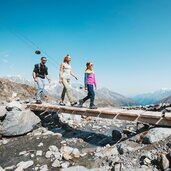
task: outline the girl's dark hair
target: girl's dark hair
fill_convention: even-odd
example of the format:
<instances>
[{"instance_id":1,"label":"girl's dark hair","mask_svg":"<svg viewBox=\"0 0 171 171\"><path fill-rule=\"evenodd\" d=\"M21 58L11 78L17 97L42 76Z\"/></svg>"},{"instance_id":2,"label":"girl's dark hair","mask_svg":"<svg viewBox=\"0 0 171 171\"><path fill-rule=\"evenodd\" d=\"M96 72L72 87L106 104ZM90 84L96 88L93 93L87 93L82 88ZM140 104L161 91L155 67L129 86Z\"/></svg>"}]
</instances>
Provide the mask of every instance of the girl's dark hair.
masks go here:
<instances>
[{"instance_id":1,"label":"girl's dark hair","mask_svg":"<svg viewBox=\"0 0 171 171\"><path fill-rule=\"evenodd\" d=\"M91 63L92 62L87 62L86 65L86 71L87 71L89 66Z\"/></svg>"}]
</instances>

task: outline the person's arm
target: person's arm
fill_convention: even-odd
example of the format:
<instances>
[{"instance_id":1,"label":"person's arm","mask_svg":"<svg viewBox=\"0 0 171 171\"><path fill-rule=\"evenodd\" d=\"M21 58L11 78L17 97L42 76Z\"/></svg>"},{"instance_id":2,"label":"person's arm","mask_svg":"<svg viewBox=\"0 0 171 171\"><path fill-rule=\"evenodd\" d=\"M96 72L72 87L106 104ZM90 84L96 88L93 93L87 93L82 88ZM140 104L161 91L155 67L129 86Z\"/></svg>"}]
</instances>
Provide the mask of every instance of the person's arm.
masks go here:
<instances>
[{"instance_id":1,"label":"person's arm","mask_svg":"<svg viewBox=\"0 0 171 171\"><path fill-rule=\"evenodd\" d=\"M59 80L59 83L63 82L62 81L63 68L63 64L60 65Z\"/></svg>"},{"instance_id":2,"label":"person's arm","mask_svg":"<svg viewBox=\"0 0 171 171\"><path fill-rule=\"evenodd\" d=\"M33 70L33 78L36 83L37 81L37 77L35 72Z\"/></svg>"},{"instance_id":3,"label":"person's arm","mask_svg":"<svg viewBox=\"0 0 171 171\"><path fill-rule=\"evenodd\" d=\"M34 66L33 74L33 78L36 83L37 81L37 74L38 72L37 65Z\"/></svg>"},{"instance_id":4,"label":"person's arm","mask_svg":"<svg viewBox=\"0 0 171 171\"><path fill-rule=\"evenodd\" d=\"M50 84L51 80L48 74L48 69L45 65L46 69L45 75L47 79L49 82Z\"/></svg>"},{"instance_id":5,"label":"person's arm","mask_svg":"<svg viewBox=\"0 0 171 171\"><path fill-rule=\"evenodd\" d=\"M94 84L96 90L97 88L96 77L94 73Z\"/></svg>"},{"instance_id":6,"label":"person's arm","mask_svg":"<svg viewBox=\"0 0 171 171\"><path fill-rule=\"evenodd\" d=\"M72 68L71 69L71 74L77 81L78 79L74 74Z\"/></svg>"},{"instance_id":7,"label":"person's arm","mask_svg":"<svg viewBox=\"0 0 171 171\"><path fill-rule=\"evenodd\" d=\"M85 73L84 80L85 89L87 89L87 85L88 73Z\"/></svg>"},{"instance_id":8,"label":"person's arm","mask_svg":"<svg viewBox=\"0 0 171 171\"><path fill-rule=\"evenodd\" d=\"M51 80L50 77L48 76L50 75L46 75L46 77L50 84Z\"/></svg>"}]
</instances>

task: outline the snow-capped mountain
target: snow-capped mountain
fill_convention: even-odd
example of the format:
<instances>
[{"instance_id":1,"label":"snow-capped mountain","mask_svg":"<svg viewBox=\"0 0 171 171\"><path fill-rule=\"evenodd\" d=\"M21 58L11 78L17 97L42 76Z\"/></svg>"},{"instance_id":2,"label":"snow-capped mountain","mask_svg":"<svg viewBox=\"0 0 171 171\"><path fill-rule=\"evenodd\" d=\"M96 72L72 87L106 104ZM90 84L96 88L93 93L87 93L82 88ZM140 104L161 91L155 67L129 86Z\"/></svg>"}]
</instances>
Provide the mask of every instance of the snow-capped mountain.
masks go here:
<instances>
[{"instance_id":1,"label":"snow-capped mountain","mask_svg":"<svg viewBox=\"0 0 171 171\"><path fill-rule=\"evenodd\" d=\"M20 75L13 76L9 75L2 78L7 79L13 82L18 83L24 84L32 86L34 85L34 81L30 80L27 79Z\"/></svg>"},{"instance_id":2,"label":"snow-capped mountain","mask_svg":"<svg viewBox=\"0 0 171 171\"><path fill-rule=\"evenodd\" d=\"M96 104L98 104L100 106L130 106L135 104L135 102L131 99L114 92L113 92L106 88L104 88L96 90ZM49 94L52 96L60 99L61 93L63 88L62 84L56 83L58 82L54 82L49 85L48 84L45 88L48 94ZM82 88L82 85L81 85L74 83L71 87L72 93L74 100L78 100L83 98L87 95L87 91Z\"/></svg>"},{"instance_id":3,"label":"snow-capped mountain","mask_svg":"<svg viewBox=\"0 0 171 171\"><path fill-rule=\"evenodd\" d=\"M96 104L100 106L106 107L107 106L128 106L135 105L135 102L131 99L119 94L109 90L110 89L104 88L96 90ZM57 81L52 81L51 84L46 84L45 89L46 94L55 98L58 100L60 100L61 93L63 89L63 85L58 83ZM80 99L84 98L87 94L87 91L83 89L82 85L81 85L77 83L73 83L71 86L72 96L73 94L73 99L77 101ZM30 81L21 76L8 76L4 78L7 79L13 82L18 83L25 84L31 86L35 86L35 83L32 81Z\"/></svg>"},{"instance_id":4,"label":"snow-capped mountain","mask_svg":"<svg viewBox=\"0 0 171 171\"><path fill-rule=\"evenodd\" d=\"M167 97L171 96L171 89L160 89L160 90L149 93L148 93L137 95L131 98L136 102L137 105L144 105L155 104L162 100L163 99L167 98Z\"/></svg>"}]
</instances>

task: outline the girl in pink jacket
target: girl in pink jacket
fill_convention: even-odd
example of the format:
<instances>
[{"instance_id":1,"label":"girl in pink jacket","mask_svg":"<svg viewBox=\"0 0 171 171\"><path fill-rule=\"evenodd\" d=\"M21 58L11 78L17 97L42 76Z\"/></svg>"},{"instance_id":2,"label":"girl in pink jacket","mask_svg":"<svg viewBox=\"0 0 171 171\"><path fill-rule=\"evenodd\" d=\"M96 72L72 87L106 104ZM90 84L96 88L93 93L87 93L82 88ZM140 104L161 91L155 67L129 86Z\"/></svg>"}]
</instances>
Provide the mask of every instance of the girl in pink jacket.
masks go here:
<instances>
[{"instance_id":1,"label":"girl in pink jacket","mask_svg":"<svg viewBox=\"0 0 171 171\"><path fill-rule=\"evenodd\" d=\"M88 68L86 68L84 81L85 85L85 90L89 91L88 92L88 95L83 99L79 100L79 106L82 107L83 103L89 99L90 99L90 109L97 109L97 108L94 104L95 95L94 88L94 87L97 88L96 83L95 73L93 71L93 63L89 62L87 62L86 67Z\"/></svg>"}]
</instances>

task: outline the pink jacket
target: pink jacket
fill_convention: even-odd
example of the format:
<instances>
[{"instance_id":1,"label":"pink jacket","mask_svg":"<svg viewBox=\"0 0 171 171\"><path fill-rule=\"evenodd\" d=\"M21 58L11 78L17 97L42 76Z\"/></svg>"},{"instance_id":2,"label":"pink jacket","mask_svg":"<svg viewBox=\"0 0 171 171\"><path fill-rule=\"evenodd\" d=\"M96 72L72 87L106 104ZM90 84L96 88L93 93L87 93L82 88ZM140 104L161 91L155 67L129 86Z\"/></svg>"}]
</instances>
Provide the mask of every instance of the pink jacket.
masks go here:
<instances>
[{"instance_id":1,"label":"pink jacket","mask_svg":"<svg viewBox=\"0 0 171 171\"><path fill-rule=\"evenodd\" d=\"M89 70L88 69L85 73L85 77L84 82L85 82L85 86L87 89L87 84L90 84L95 86L96 88L96 80L95 73L93 71Z\"/></svg>"}]
</instances>

